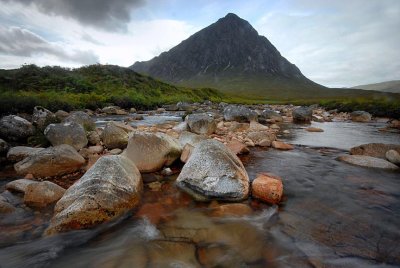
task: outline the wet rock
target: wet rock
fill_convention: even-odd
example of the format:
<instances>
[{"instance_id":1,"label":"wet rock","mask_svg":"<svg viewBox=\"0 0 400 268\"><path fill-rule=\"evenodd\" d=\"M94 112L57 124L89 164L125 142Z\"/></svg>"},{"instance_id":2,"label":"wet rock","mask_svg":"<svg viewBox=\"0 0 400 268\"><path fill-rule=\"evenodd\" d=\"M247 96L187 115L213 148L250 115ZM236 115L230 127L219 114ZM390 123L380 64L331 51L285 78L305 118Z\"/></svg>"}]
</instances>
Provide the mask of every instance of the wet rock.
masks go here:
<instances>
[{"instance_id":1,"label":"wet rock","mask_svg":"<svg viewBox=\"0 0 400 268\"><path fill-rule=\"evenodd\" d=\"M48 125L44 131L44 134L53 146L64 144L72 145L71 146L78 150L86 146L88 142L85 131L82 125L74 122L65 122L67 123L52 124Z\"/></svg>"},{"instance_id":2,"label":"wet rock","mask_svg":"<svg viewBox=\"0 0 400 268\"><path fill-rule=\"evenodd\" d=\"M88 144L91 145L99 145L101 141L99 133L96 131L89 131L87 134Z\"/></svg>"},{"instance_id":3,"label":"wet rock","mask_svg":"<svg viewBox=\"0 0 400 268\"><path fill-rule=\"evenodd\" d=\"M194 146L200 142L207 139L207 137L203 135L199 135L189 132L185 131L181 133L179 137L179 142L182 147L186 145L187 144Z\"/></svg>"},{"instance_id":4,"label":"wet rock","mask_svg":"<svg viewBox=\"0 0 400 268\"><path fill-rule=\"evenodd\" d=\"M17 209L14 206L7 202L3 200L0 200L0 214L8 214L13 212Z\"/></svg>"},{"instance_id":5,"label":"wet rock","mask_svg":"<svg viewBox=\"0 0 400 268\"><path fill-rule=\"evenodd\" d=\"M129 112L131 113L135 113L138 111L136 109L132 107L133 108L130 108Z\"/></svg>"},{"instance_id":6,"label":"wet rock","mask_svg":"<svg viewBox=\"0 0 400 268\"><path fill-rule=\"evenodd\" d=\"M174 161L180 157L182 150L182 148L177 140L163 133L134 132L129 139L128 146L124 153L136 166L140 172L152 172L160 170L162 167L171 165Z\"/></svg>"},{"instance_id":7,"label":"wet rock","mask_svg":"<svg viewBox=\"0 0 400 268\"><path fill-rule=\"evenodd\" d=\"M124 115L128 114L128 113L119 107L117 106L108 106L106 107L105 107L101 110L102 112L107 114L110 115Z\"/></svg>"},{"instance_id":8,"label":"wet rock","mask_svg":"<svg viewBox=\"0 0 400 268\"><path fill-rule=\"evenodd\" d=\"M384 159L386 159L386 152L390 150L394 150L400 153L400 145L392 144L374 143L370 143L368 144L364 144L350 149L350 154L355 155L362 155L376 157Z\"/></svg>"},{"instance_id":9,"label":"wet rock","mask_svg":"<svg viewBox=\"0 0 400 268\"><path fill-rule=\"evenodd\" d=\"M9 141L15 141L24 140L31 136L35 134L35 128L30 122L23 118L15 115L8 115L10 116L5 116L0 119L0 137L1 137Z\"/></svg>"},{"instance_id":10,"label":"wet rock","mask_svg":"<svg viewBox=\"0 0 400 268\"><path fill-rule=\"evenodd\" d=\"M261 117L266 119L273 120L275 122L281 122L283 121L283 117L281 115L274 111L269 109L267 109L262 112Z\"/></svg>"},{"instance_id":11,"label":"wet rock","mask_svg":"<svg viewBox=\"0 0 400 268\"><path fill-rule=\"evenodd\" d=\"M246 145L241 142L237 140L232 140L226 145L234 154L239 155L244 154L248 154L250 151Z\"/></svg>"},{"instance_id":12,"label":"wet rock","mask_svg":"<svg viewBox=\"0 0 400 268\"><path fill-rule=\"evenodd\" d=\"M265 147L271 146L272 141L276 140L276 136L274 133L267 131L256 131L254 132L250 132L247 134L247 138L251 140L255 145Z\"/></svg>"},{"instance_id":13,"label":"wet rock","mask_svg":"<svg viewBox=\"0 0 400 268\"><path fill-rule=\"evenodd\" d=\"M0 139L0 156L3 155L7 154L8 150L9 150L9 146L7 142L2 139Z\"/></svg>"},{"instance_id":14,"label":"wet rock","mask_svg":"<svg viewBox=\"0 0 400 268\"><path fill-rule=\"evenodd\" d=\"M216 199L217 200L237 201L247 198L249 191L249 179L247 173L239 159L228 148L218 141L212 140L206 140L198 143L188 161L184 166L176 182L178 187L193 196L196 200L203 201Z\"/></svg>"},{"instance_id":15,"label":"wet rock","mask_svg":"<svg viewBox=\"0 0 400 268\"><path fill-rule=\"evenodd\" d=\"M399 168L399 167L392 163L386 160L379 158L369 156L361 155L343 155L345 156L340 156L339 159L340 160L347 163L360 166L372 168L389 169L394 170Z\"/></svg>"},{"instance_id":16,"label":"wet rock","mask_svg":"<svg viewBox=\"0 0 400 268\"><path fill-rule=\"evenodd\" d=\"M256 177L252 183L252 196L265 202L273 204L278 204L282 198L283 192L283 186L281 178L278 177L271 174L264 173L260 174Z\"/></svg>"},{"instance_id":17,"label":"wet rock","mask_svg":"<svg viewBox=\"0 0 400 268\"><path fill-rule=\"evenodd\" d=\"M190 268L201 267L196 258L196 250L195 245L183 242L171 241L153 241L149 243L148 250L149 262L147 267L186 267Z\"/></svg>"},{"instance_id":18,"label":"wet rock","mask_svg":"<svg viewBox=\"0 0 400 268\"><path fill-rule=\"evenodd\" d=\"M295 123L310 123L312 119L312 112L313 112L312 108L306 107L300 107L298 108L297 108L292 111L293 121Z\"/></svg>"},{"instance_id":19,"label":"wet rock","mask_svg":"<svg viewBox=\"0 0 400 268\"><path fill-rule=\"evenodd\" d=\"M137 213L136 212L135 217L140 218L144 218L148 219L151 223L155 225L159 224L161 220L167 218L168 212L163 206L163 205L157 202L158 203L148 203L141 206Z\"/></svg>"},{"instance_id":20,"label":"wet rock","mask_svg":"<svg viewBox=\"0 0 400 268\"><path fill-rule=\"evenodd\" d=\"M55 203L62 197L65 192L65 189L61 187L54 183L48 181L39 182L30 184L26 187L24 198L24 203L31 207L42 208Z\"/></svg>"},{"instance_id":21,"label":"wet rock","mask_svg":"<svg viewBox=\"0 0 400 268\"><path fill-rule=\"evenodd\" d=\"M118 148L114 149L113 149L110 151L108 152L112 155L118 155L122 153L122 150Z\"/></svg>"},{"instance_id":22,"label":"wet rock","mask_svg":"<svg viewBox=\"0 0 400 268\"><path fill-rule=\"evenodd\" d=\"M183 147L183 148L181 156L180 155L180 160L184 163L186 163L189 159L191 155L193 152L194 148L195 147L188 143Z\"/></svg>"},{"instance_id":23,"label":"wet rock","mask_svg":"<svg viewBox=\"0 0 400 268\"><path fill-rule=\"evenodd\" d=\"M183 122L182 122L172 128L172 130L173 130L178 133L181 133L185 131L188 131L189 129L188 123L185 121Z\"/></svg>"},{"instance_id":24,"label":"wet rock","mask_svg":"<svg viewBox=\"0 0 400 268\"><path fill-rule=\"evenodd\" d=\"M46 234L53 234L74 229L80 229L92 227L101 223L112 220L124 214L138 205L143 187L140 173L134 164L124 156L119 155L117 156L105 156L101 158L74 184L69 188L55 206L55 214L52 219L49 227L46 231Z\"/></svg>"},{"instance_id":25,"label":"wet rock","mask_svg":"<svg viewBox=\"0 0 400 268\"><path fill-rule=\"evenodd\" d=\"M294 146L290 144L285 143L280 141L273 141L272 143L272 147L276 149L283 150L293 150L294 148Z\"/></svg>"},{"instance_id":26,"label":"wet rock","mask_svg":"<svg viewBox=\"0 0 400 268\"><path fill-rule=\"evenodd\" d=\"M27 157L31 155L44 149L45 148L38 148L22 146L15 146L17 147L13 147L8 151L7 156L7 160L13 162L17 162L21 161Z\"/></svg>"},{"instance_id":27,"label":"wet rock","mask_svg":"<svg viewBox=\"0 0 400 268\"><path fill-rule=\"evenodd\" d=\"M225 121L229 121L244 122L256 121L258 116L257 113L251 110L245 106L239 105L230 105L226 107L225 106L223 113Z\"/></svg>"},{"instance_id":28,"label":"wet rock","mask_svg":"<svg viewBox=\"0 0 400 268\"><path fill-rule=\"evenodd\" d=\"M56 115L43 107L39 106L35 106L33 111L32 120L33 124L38 128L41 129L45 128L48 124L53 123L57 121Z\"/></svg>"},{"instance_id":29,"label":"wet rock","mask_svg":"<svg viewBox=\"0 0 400 268\"><path fill-rule=\"evenodd\" d=\"M65 111L61 110L58 110L55 114L55 115L58 120L62 121L69 116L69 113Z\"/></svg>"},{"instance_id":30,"label":"wet rock","mask_svg":"<svg viewBox=\"0 0 400 268\"><path fill-rule=\"evenodd\" d=\"M371 121L371 114L367 113L369 112L361 111L355 111L350 114L350 116L352 121L357 122L367 122Z\"/></svg>"},{"instance_id":31,"label":"wet rock","mask_svg":"<svg viewBox=\"0 0 400 268\"><path fill-rule=\"evenodd\" d=\"M118 148L123 149L127 147L129 137L128 132L113 122L107 124L102 133L101 138L105 146L109 149L113 149Z\"/></svg>"},{"instance_id":32,"label":"wet rock","mask_svg":"<svg viewBox=\"0 0 400 268\"><path fill-rule=\"evenodd\" d=\"M39 182L27 179L19 179L10 182L6 184L6 189L12 192L17 192L24 193L25 195L26 190L29 185L38 183Z\"/></svg>"},{"instance_id":33,"label":"wet rock","mask_svg":"<svg viewBox=\"0 0 400 268\"><path fill-rule=\"evenodd\" d=\"M73 147L69 145L64 144L58 146L46 148L36 153L31 155L23 160L15 164L14 167L18 174L23 175L27 174L31 174L35 177L41 177L56 176L71 173L76 171L80 169L85 162L84 158L76 152L76 151Z\"/></svg>"},{"instance_id":34,"label":"wet rock","mask_svg":"<svg viewBox=\"0 0 400 268\"><path fill-rule=\"evenodd\" d=\"M232 204L225 204L221 205L217 204L212 204L211 207L212 209L211 216L216 217L224 217L235 216L237 217L249 215L253 213L253 211L248 205L239 203L234 203Z\"/></svg>"},{"instance_id":35,"label":"wet rock","mask_svg":"<svg viewBox=\"0 0 400 268\"><path fill-rule=\"evenodd\" d=\"M216 130L216 123L213 117L207 114L203 113L201 114L191 114L187 116L185 120L188 124L190 131L195 133L198 134L204 134L209 135L215 132Z\"/></svg>"},{"instance_id":36,"label":"wet rock","mask_svg":"<svg viewBox=\"0 0 400 268\"><path fill-rule=\"evenodd\" d=\"M65 117L64 122L72 122L77 123L83 126L86 131L91 131L95 129L95 123L87 113L80 111L76 111L71 113L70 114L66 119Z\"/></svg>"},{"instance_id":37,"label":"wet rock","mask_svg":"<svg viewBox=\"0 0 400 268\"><path fill-rule=\"evenodd\" d=\"M262 131L270 129L268 127L261 124L255 121L251 121L250 124L249 130L252 131Z\"/></svg>"},{"instance_id":38,"label":"wet rock","mask_svg":"<svg viewBox=\"0 0 400 268\"><path fill-rule=\"evenodd\" d=\"M398 151L391 149L393 150L388 150L385 155L386 159L392 163L398 165L400 165L400 153Z\"/></svg>"},{"instance_id":39,"label":"wet rock","mask_svg":"<svg viewBox=\"0 0 400 268\"><path fill-rule=\"evenodd\" d=\"M184 111L191 112L193 109L190 103L184 102L178 102L176 105L176 109L180 111Z\"/></svg>"},{"instance_id":40,"label":"wet rock","mask_svg":"<svg viewBox=\"0 0 400 268\"><path fill-rule=\"evenodd\" d=\"M320 128L314 127L313 127L306 128L306 131L311 132L324 132L324 130Z\"/></svg>"}]
</instances>

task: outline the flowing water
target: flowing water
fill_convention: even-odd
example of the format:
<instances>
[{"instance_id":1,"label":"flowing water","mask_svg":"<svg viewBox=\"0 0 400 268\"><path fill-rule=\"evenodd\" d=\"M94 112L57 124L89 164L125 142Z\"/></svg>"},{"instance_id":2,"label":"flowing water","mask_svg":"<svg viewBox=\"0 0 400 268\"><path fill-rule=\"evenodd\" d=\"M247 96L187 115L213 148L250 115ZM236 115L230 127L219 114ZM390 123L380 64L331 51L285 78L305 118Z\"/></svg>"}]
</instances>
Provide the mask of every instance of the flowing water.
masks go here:
<instances>
[{"instance_id":1,"label":"flowing water","mask_svg":"<svg viewBox=\"0 0 400 268\"><path fill-rule=\"evenodd\" d=\"M248 156L242 158L250 178L261 172L269 172L282 176L284 185L284 198L280 206L270 206L251 199L244 202L253 209L253 213L245 216L216 217L213 213L216 204L196 203L187 195L178 191L173 184L177 174L166 178L155 188L146 183L140 216L146 214L146 218L138 217L135 211L124 219L94 229L66 233L58 236L41 238L40 234L46 223L46 213L25 212L29 215L28 225L38 219L35 227L14 239L9 238L8 242L0 243L0 267L202 267L232 267L395 267L400 265L400 172L356 167L336 160L337 156L345 153L350 147L371 142L400 143L399 134L379 132L380 123L364 124L333 122L329 123L313 123L313 126L324 128L324 133L310 133L305 131L304 127L290 124L283 126L292 133L279 138L296 145L293 151L281 151L254 148ZM1 227L2 236L12 228ZM150 175L146 175L146 180L156 180Z\"/></svg>"}]
</instances>

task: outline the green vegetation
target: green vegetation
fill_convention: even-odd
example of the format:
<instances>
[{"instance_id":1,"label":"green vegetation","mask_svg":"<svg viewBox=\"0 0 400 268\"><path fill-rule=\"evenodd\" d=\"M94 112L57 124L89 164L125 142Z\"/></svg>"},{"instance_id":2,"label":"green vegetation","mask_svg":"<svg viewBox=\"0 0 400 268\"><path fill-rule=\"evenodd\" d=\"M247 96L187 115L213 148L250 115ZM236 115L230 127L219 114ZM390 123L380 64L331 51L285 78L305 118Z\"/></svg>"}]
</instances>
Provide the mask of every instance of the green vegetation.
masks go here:
<instances>
[{"instance_id":1,"label":"green vegetation","mask_svg":"<svg viewBox=\"0 0 400 268\"><path fill-rule=\"evenodd\" d=\"M150 77L139 74L127 68L109 65L95 65L87 66L76 69L70 69L59 67L38 67L34 65L25 65L18 69L12 70L0 70L0 114L23 112L31 113L34 106L39 105L53 111L60 109L67 111L84 108L93 109L100 108L112 104L125 108L149 109L167 103L175 103L179 101L196 102L207 100L218 101L223 100L223 94L214 89L207 88L195 89L174 86L156 80Z\"/></svg>"},{"instance_id":2,"label":"green vegetation","mask_svg":"<svg viewBox=\"0 0 400 268\"><path fill-rule=\"evenodd\" d=\"M166 104L176 103L180 101L191 102L201 102L205 100L216 102L224 101L230 103L253 104L265 103L272 104L288 104L303 105L318 104L329 109L335 109L348 112L356 110L365 110L376 116L388 116L400 119L400 94L388 93L350 89L330 89L322 87L302 88L299 83L297 90L293 90L293 85L282 86L278 87L276 83L272 81L261 90L262 84L258 85L259 90L251 90L245 91L246 85L240 84L239 80L226 81L224 93L214 89L208 88L193 89L185 87L171 85L137 73L127 68L109 65L94 65L73 69L57 67L38 67L34 65L26 65L18 69L12 70L0 70L0 114L7 114L21 112L31 113L34 106L40 105L52 111L63 110L68 111L87 108L92 110L113 104L125 108L149 109ZM242 90L226 90L237 82L237 87L241 86ZM254 76L253 83L249 88L257 84L257 80ZM235 92L234 94L226 92Z\"/></svg>"}]
</instances>

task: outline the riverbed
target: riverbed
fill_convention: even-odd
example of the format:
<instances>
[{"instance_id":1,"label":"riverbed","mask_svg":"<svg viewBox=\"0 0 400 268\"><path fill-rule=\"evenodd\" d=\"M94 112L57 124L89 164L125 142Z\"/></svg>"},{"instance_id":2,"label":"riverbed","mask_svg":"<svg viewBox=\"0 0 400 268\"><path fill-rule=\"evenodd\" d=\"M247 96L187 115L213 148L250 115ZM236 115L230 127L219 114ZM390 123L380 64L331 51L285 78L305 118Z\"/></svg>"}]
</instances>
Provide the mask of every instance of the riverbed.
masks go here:
<instances>
[{"instance_id":1,"label":"riverbed","mask_svg":"<svg viewBox=\"0 0 400 268\"><path fill-rule=\"evenodd\" d=\"M379 131L385 125L379 122L367 123L332 122L312 123L312 127L324 128L324 132L316 133L307 132L304 125L283 124L281 130L288 129L291 134L280 134L279 139L295 145L295 149L290 151L280 151L273 149L252 148L250 154L241 158L252 181L259 172L270 172L282 177L284 186L284 198L279 206L272 206L250 199L243 202L253 208L249 215L223 217L214 215L215 207L221 204L197 203L173 185L178 173L164 178L156 184L146 184L141 209L147 217L138 217L135 211L121 220L90 230L75 231L52 237L41 237L52 211L34 212L20 205L21 213L11 219L2 218L0 222L0 267L209 267L400 267L400 172L365 168L350 165L336 160L339 155L346 154L348 149L361 144L375 142L400 144L399 134ZM171 121L182 121L180 113L160 115L145 116L144 120L133 122L132 126L157 124ZM2 174L0 188L16 176L11 172ZM97 119L97 125L101 127L107 120L124 120L123 116ZM178 171L182 165L177 164L172 169ZM13 229L15 236L8 234ZM159 178L155 174L152 182Z\"/></svg>"}]
</instances>

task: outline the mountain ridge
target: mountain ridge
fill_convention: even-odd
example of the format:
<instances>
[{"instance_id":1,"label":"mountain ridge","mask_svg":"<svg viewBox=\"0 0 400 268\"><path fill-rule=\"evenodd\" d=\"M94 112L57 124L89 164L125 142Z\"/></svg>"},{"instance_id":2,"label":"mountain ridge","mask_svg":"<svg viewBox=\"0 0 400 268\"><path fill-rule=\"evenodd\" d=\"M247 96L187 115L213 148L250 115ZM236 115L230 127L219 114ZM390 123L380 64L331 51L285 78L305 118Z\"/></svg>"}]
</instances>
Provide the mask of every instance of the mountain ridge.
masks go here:
<instances>
[{"instance_id":1,"label":"mountain ridge","mask_svg":"<svg viewBox=\"0 0 400 268\"><path fill-rule=\"evenodd\" d=\"M376 91L385 92L396 93L400 93L400 80L390 80L392 81L387 81L376 83L360 85L352 87L350 88L355 89L372 90Z\"/></svg>"}]
</instances>

